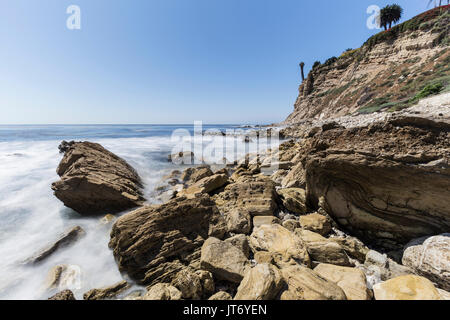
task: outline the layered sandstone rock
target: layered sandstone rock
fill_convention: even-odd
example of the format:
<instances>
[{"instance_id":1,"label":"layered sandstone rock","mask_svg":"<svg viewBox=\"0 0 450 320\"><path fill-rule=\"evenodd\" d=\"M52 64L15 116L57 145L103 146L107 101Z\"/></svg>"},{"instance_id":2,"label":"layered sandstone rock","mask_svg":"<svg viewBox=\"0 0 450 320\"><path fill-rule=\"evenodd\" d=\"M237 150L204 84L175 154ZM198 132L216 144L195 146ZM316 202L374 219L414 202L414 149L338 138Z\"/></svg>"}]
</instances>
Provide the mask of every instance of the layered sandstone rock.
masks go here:
<instances>
[{"instance_id":1,"label":"layered sandstone rock","mask_svg":"<svg viewBox=\"0 0 450 320\"><path fill-rule=\"evenodd\" d=\"M268 264L260 264L248 270L245 275L238 288L236 296L233 298L236 300L270 300L276 297L281 289L283 284L281 273L275 266Z\"/></svg>"},{"instance_id":2,"label":"layered sandstone rock","mask_svg":"<svg viewBox=\"0 0 450 320\"><path fill-rule=\"evenodd\" d=\"M160 282L170 283L175 275L186 266L190 264L198 265L200 257L200 250L205 240L210 236L223 237L226 227L223 219L213 201L206 195L195 199L177 198L163 205L144 207L119 218L113 226L109 245L114 251L120 270L126 272L134 278L150 285Z\"/></svg>"},{"instance_id":3,"label":"layered sandstone rock","mask_svg":"<svg viewBox=\"0 0 450 320\"><path fill-rule=\"evenodd\" d=\"M374 286L374 294L376 300L441 300L442 298L440 294L431 281L423 277L412 275L407 275L392 279Z\"/></svg>"},{"instance_id":4,"label":"layered sandstone rock","mask_svg":"<svg viewBox=\"0 0 450 320\"><path fill-rule=\"evenodd\" d=\"M57 169L57 173L62 179L52 184L52 188L56 197L64 203L64 205L76 211L81 214L92 214L113 213L118 212L141 205L144 200L141 190L142 186L141 180L135 170L125 161L107 150L98 144L89 142L74 142L64 144L60 149L64 152L64 156Z\"/></svg>"}]
</instances>

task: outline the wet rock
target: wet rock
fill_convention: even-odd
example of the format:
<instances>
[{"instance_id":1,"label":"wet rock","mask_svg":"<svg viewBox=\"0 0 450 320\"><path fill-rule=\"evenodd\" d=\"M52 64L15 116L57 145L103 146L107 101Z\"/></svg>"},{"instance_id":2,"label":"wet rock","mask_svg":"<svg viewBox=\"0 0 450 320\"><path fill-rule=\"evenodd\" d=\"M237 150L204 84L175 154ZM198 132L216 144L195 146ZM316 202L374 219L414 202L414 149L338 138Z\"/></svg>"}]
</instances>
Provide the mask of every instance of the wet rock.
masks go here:
<instances>
[{"instance_id":1,"label":"wet rock","mask_svg":"<svg viewBox=\"0 0 450 320\"><path fill-rule=\"evenodd\" d=\"M84 300L97 300L112 299L116 297L121 293L129 289L130 285L125 281L121 281L111 286L99 289L94 289L90 290L83 295Z\"/></svg>"},{"instance_id":2,"label":"wet rock","mask_svg":"<svg viewBox=\"0 0 450 320\"><path fill-rule=\"evenodd\" d=\"M37 253L31 258L25 262L33 264L38 263L49 257L51 255L56 251L74 244L74 243L85 235L85 231L81 227L77 226L67 231L62 235L54 243L43 249Z\"/></svg>"},{"instance_id":3,"label":"wet rock","mask_svg":"<svg viewBox=\"0 0 450 320\"><path fill-rule=\"evenodd\" d=\"M248 269L238 289L234 300L270 300L275 298L281 290L283 283L281 272L275 266L268 264L258 264L257 266Z\"/></svg>"},{"instance_id":4,"label":"wet rock","mask_svg":"<svg viewBox=\"0 0 450 320\"><path fill-rule=\"evenodd\" d=\"M77 284L81 283L81 268L76 265L57 265L50 270L47 276L45 283L45 289L50 290L57 289L62 291L63 290L72 288L77 286Z\"/></svg>"},{"instance_id":5,"label":"wet rock","mask_svg":"<svg viewBox=\"0 0 450 320\"><path fill-rule=\"evenodd\" d=\"M313 269L318 275L329 281L336 283L345 293L348 300L370 300L371 296L368 289L366 285L366 277L364 273L359 269L339 266L327 264L320 264Z\"/></svg>"},{"instance_id":6,"label":"wet rock","mask_svg":"<svg viewBox=\"0 0 450 320\"><path fill-rule=\"evenodd\" d=\"M306 193L304 189L298 188L290 188L286 189L277 190L284 207L288 210L296 214L304 214L307 212L306 199Z\"/></svg>"},{"instance_id":7,"label":"wet rock","mask_svg":"<svg viewBox=\"0 0 450 320\"><path fill-rule=\"evenodd\" d=\"M281 293L281 300L346 300L346 296L343 290L334 283L323 278L312 270L297 264L296 266L291 266L281 269L282 276L288 287Z\"/></svg>"},{"instance_id":8,"label":"wet rock","mask_svg":"<svg viewBox=\"0 0 450 320\"><path fill-rule=\"evenodd\" d=\"M224 280L236 283L240 283L245 273L245 269L249 266L249 262L247 258L241 250L229 242L225 242L211 236L203 245L201 251L201 267L203 270L210 271L218 280Z\"/></svg>"},{"instance_id":9,"label":"wet rock","mask_svg":"<svg viewBox=\"0 0 450 320\"><path fill-rule=\"evenodd\" d=\"M72 291L68 290L63 290L65 291L60 292L49 298L47 299L50 300L76 300L76 299Z\"/></svg>"},{"instance_id":10,"label":"wet rock","mask_svg":"<svg viewBox=\"0 0 450 320\"><path fill-rule=\"evenodd\" d=\"M299 220L300 224L303 229L318 233L319 234L323 236L325 236L331 232L332 228L331 224L326 217L317 213L312 213L314 214L305 215L300 217Z\"/></svg>"},{"instance_id":11,"label":"wet rock","mask_svg":"<svg viewBox=\"0 0 450 320\"><path fill-rule=\"evenodd\" d=\"M134 169L125 161L107 150L98 144L87 142L77 142L68 146L64 146L65 154L58 167L57 172L62 179L52 184L52 188L56 197L63 202L65 206L70 208L81 214L87 215L91 214L114 213L142 205L144 201L141 190L142 186L140 178Z\"/></svg>"},{"instance_id":12,"label":"wet rock","mask_svg":"<svg viewBox=\"0 0 450 320\"><path fill-rule=\"evenodd\" d=\"M450 234L446 233L438 236L420 238L412 241L406 245L402 260L403 264L413 269L416 273L425 277L437 284L437 286L445 290L450 290Z\"/></svg>"},{"instance_id":13,"label":"wet rock","mask_svg":"<svg viewBox=\"0 0 450 320\"><path fill-rule=\"evenodd\" d=\"M120 217L113 226L109 245L114 251L114 255L118 261L119 269L126 272L135 279L139 280L148 285L164 282L170 283L175 275L186 265L192 264L200 260L200 250L204 242L209 236L222 237L226 230L225 223L216 206L209 196L205 195L195 199L177 198L163 205L144 207Z\"/></svg>"},{"instance_id":14,"label":"wet rock","mask_svg":"<svg viewBox=\"0 0 450 320\"><path fill-rule=\"evenodd\" d=\"M375 298L377 300L441 300L441 296L431 281L423 277L412 275L404 275L375 285L373 289Z\"/></svg>"},{"instance_id":15,"label":"wet rock","mask_svg":"<svg viewBox=\"0 0 450 320\"><path fill-rule=\"evenodd\" d=\"M190 151L183 151L185 152L181 152L169 155L168 157L168 161L173 163L177 165L185 164L186 165L194 164L195 158L194 153Z\"/></svg>"}]
</instances>

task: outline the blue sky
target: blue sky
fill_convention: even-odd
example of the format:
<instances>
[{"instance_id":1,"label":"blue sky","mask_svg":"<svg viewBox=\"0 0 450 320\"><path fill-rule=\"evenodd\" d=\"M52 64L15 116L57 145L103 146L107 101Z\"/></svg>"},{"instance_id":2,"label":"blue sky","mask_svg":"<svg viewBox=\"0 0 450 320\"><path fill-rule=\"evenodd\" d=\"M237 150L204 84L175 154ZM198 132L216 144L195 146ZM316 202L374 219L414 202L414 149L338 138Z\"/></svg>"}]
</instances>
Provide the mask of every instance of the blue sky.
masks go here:
<instances>
[{"instance_id":1,"label":"blue sky","mask_svg":"<svg viewBox=\"0 0 450 320\"><path fill-rule=\"evenodd\" d=\"M305 61L308 70L316 60L323 61L332 56L339 56L345 49L359 47L368 37L377 32L366 27L367 7L373 4L382 6L392 1L358 0L322 1L288 0L38 0L1 0L0 6L0 124L12 124L189 123L199 119L206 123L272 123L284 120L293 109L300 82L298 62ZM404 19L410 18L427 9L428 0L396 0L404 9ZM68 30L66 8L73 3L81 8L81 30Z\"/></svg>"}]
</instances>

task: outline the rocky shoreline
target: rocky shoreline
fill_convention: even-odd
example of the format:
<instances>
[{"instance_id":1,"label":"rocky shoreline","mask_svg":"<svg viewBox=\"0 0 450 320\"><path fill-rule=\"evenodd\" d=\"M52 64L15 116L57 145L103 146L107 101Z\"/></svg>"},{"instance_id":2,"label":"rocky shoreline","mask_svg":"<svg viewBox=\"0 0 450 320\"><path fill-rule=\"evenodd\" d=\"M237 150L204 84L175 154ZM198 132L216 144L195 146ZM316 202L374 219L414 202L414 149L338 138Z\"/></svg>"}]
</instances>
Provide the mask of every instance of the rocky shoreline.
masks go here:
<instances>
[{"instance_id":1,"label":"rocky shoreline","mask_svg":"<svg viewBox=\"0 0 450 320\"><path fill-rule=\"evenodd\" d=\"M174 171L164 179L167 187L157 190L165 202L160 205L145 205L117 219L112 227L110 244L120 270L130 283L135 282L146 287L146 291L123 294L129 284L121 282L108 288L96 289L84 294L86 299L178 300L182 299L239 300L344 300L423 299L444 300L450 297L450 208L448 202L450 191L450 120L447 106L440 106L439 111L426 114L412 108L363 125L345 127L337 121L329 121L318 126L313 122L305 122L282 130L283 137L291 139L265 154L218 169L205 165ZM101 156L89 162L91 171L100 162L104 167L106 158ZM138 178L133 176L133 189L141 202ZM61 292L51 299L74 298L69 292ZM84 161L76 169L84 172ZM114 178L103 183L123 181Z\"/></svg>"}]
</instances>

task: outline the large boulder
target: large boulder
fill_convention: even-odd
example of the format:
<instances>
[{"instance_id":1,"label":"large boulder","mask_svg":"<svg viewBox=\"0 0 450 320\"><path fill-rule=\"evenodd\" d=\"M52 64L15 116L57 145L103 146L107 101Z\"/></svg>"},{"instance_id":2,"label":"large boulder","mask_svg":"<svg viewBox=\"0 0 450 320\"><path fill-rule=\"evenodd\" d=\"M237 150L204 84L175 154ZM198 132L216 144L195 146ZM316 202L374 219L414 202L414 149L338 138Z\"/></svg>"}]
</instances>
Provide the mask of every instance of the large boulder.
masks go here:
<instances>
[{"instance_id":1,"label":"large boulder","mask_svg":"<svg viewBox=\"0 0 450 320\"><path fill-rule=\"evenodd\" d=\"M375 285L373 289L375 298L377 300L441 300L442 298L439 292L435 287L432 282L427 279L426 278L414 275L404 275Z\"/></svg>"},{"instance_id":2,"label":"large boulder","mask_svg":"<svg viewBox=\"0 0 450 320\"><path fill-rule=\"evenodd\" d=\"M62 178L52 184L52 188L56 197L64 203L64 205L72 209L81 214L91 214L114 213L142 205L144 201L141 190L142 186L141 180L137 173L127 162L105 149L99 144L88 142L72 142L59 149L65 152L63 157L57 169L57 174Z\"/></svg>"},{"instance_id":3,"label":"large boulder","mask_svg":"<svg viewBox=\"0 0 450 320\"><path fill-rule=\"evenodd\" d=\"M316 273L325 279L335 283L344 291L346 295L348 300L370 300L371 296L368 289L366 285L366 277L364 273L359 269L339 266L327 264L320 264L313 269Z\"/></svg>"},{"instance_id":4,"label":"large boulder","mask_svg":"<svg viewBox=\"0 0 450 320\"><path fill-rule=\"evenodd\" d=\"M250 237L250 246L255 253L262 251L281 256L283 261L287 262L290 260L309 266L310 264L310 259L305 246L300 237L278 224L265 224L267 225L262 225L254 229Z\"/></svg>"},{"instance_id":5,"label":"large boulder","mask_svg":"<svg viewBox=\"0 0 450 320\"><path fill-rule=\"evenodd\" d=\"M259 264L253 268L248 269L243 279L238 288L236 296L233 298L236 300L270 300L275 298L278 294L282 287L283 281L280 271L275 266L268 264Z\"/></svg>"},{"instance_id":6,"label":"large boulder","mask_svg":"<svg viewBox=\"0 0 450 320\"><path fill-rule=\"evenodd\" d=\"M448 120L440 122L414 117L393 119L386 122L375 123L363 128L343 129L326 131L313 138L317 150L308 155L306 162L307 197L311 206L317 206L320 198L323 197L326 211L341 225L365 241L392 250L397 250L412 239L423 236L443 233L450 229L450 206L448 206L448 196L450 192L450 171L448 150L450 149L450 124Z\"/></svg>"},{"instance_id":7,"label":"large boulder","mask_svg":"<svg viewBox=\"0 0 450 320\"><path fill-rule=\"evenodd\" d=\"M281 269L282 276L288 287L281 293L281 300L346 300L346 296L343 290L336 284L323 278L311 269L298 265L294 265Z\"/></svg>"},{"instance_id":8,"label":"large boulder","mask_svg":"<svg viewBox=\"0 0 450 320\"><path fill-rule=\"evenodd\" d=\"M112 249L117 260L120 270L126 272L132 277L148 285L164 282L170 283L175 275L187 265L199 263L201 246L209 236L223 237L225 230L225 223L216 206L209 196L206 195L195 199L178 198L160 206L150 206L139 209L120 217L113 226L109 245Z\"/></svg>"},{"instance_id":9,"label":"large boulder","mask_svg":"<svg viewBox=\"0 0 450 320\"><path fill-rule=\"evenodd\" d=\"M201 257L200 264L202 269L209 271L218 279L228 281L235 283L240 283L244 276L246 268L249 266L249 261L242 250L241 250L230 242L222 241L211 236L203 245L201 251Z\"/></svg>"},{"instance_id":10,"label":"large boulder","mask_svg":"<svg viewBox=\"0 0 450 320\"><path fill-rule=\"evenodd\" d=\"M445 290L450 291L450 234L442 234L442 235L425 238L421 238L414 240L407 244L406 248L403 254L402 263L411 268L417 273L429 279Z\"/></svg>"}]
</instances>

